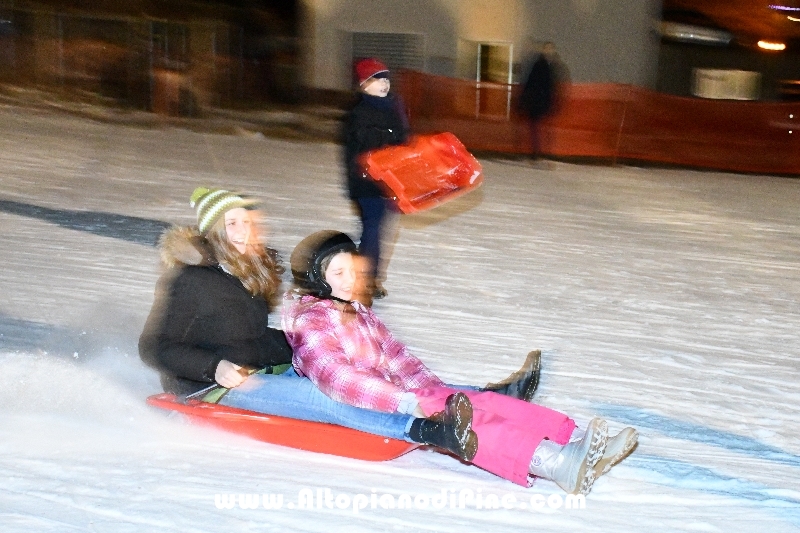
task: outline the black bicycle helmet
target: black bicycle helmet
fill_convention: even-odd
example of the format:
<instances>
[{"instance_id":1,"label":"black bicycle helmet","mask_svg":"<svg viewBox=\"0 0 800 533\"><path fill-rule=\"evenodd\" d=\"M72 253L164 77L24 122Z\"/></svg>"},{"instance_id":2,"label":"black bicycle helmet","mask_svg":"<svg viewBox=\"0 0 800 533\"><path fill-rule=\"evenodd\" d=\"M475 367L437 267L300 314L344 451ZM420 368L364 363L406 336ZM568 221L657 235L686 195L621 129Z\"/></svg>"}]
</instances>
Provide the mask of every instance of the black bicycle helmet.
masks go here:
<instances>
[{"instance_id":1,"label":"black bicycle helmet","mask_svg":"<svg viewBox=\"0 0 800 533\"><path fill-rule=\"evenodd\" d=\"M305 238L296 246L291 255L290 260L293 277L296 285L322 298L327 298L331 293L331 287L325 280L321 265L325 258L341 252L356 253L357 249L351 238L342 232L330 230L324 230L312 234Z\"/></svg>"}]
</instances>

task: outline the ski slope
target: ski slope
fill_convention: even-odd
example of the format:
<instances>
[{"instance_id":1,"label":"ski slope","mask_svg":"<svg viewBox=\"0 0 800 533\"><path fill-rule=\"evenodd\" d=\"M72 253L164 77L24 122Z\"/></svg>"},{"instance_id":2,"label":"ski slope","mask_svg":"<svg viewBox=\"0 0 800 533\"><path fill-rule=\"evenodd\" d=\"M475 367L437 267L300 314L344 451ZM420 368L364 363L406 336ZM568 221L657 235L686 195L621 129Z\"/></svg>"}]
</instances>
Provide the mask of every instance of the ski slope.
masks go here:
<instances>
[{"instance_id":1,"label":"ski slope","mask_svg":"<svg viewBox=\"0 0 800 533\"><path fill-rule=\"evenodd\" d=\"M136 341L152 302L159 266L155 240L167 225L193 223L188 197L197 185L233 188L264 198L270 242L287 259L295 243L312 231L327 228L356 233L358 221L342 194L339 146L170 129L141 129L4 106L0 110L0 406L0 529L4 532L308 532L545 532L800 531L800 362L800 180L675 169L581 166L557 162L549 171L507 161L483 159L485 182L479 190L435 210L399 218L386 285L390 295L374 308L419 357L449 382L484 384L515 371L530 348L542 348L544 371L537 402L570 414L581 426L594 416L606 417L612 430L631 424L640 430L640 444L632 456L597 481L583 508L572 508L554 484L540 479L528 490L437 453L419 450L388 463L362 462L274 446L186 424L146 407L143 398L159 390L157 375L138 360Z\"/></svg>"}]
</instances>

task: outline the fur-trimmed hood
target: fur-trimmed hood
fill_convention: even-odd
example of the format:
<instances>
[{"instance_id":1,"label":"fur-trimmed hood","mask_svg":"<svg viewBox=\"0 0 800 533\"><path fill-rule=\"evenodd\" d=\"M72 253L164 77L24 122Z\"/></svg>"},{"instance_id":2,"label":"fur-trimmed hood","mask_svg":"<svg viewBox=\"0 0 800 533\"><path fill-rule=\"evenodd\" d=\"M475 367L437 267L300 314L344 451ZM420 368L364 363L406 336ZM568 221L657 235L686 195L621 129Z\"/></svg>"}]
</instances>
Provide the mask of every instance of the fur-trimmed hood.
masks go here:
<instances>
[{"instance_id":1,"label":"fur-trimmed hood","mask_svg":"<svg viewBox=\"0 0 800 533\"><path fill-rule=\"evenodd\" d=\"M174 226L162 234L159 243L161 259L164 266L169 268L182 265L199 266L210 266L218 264L210 245L206 239L199 231L196 226Z\"/></svg>"}]
</instances>

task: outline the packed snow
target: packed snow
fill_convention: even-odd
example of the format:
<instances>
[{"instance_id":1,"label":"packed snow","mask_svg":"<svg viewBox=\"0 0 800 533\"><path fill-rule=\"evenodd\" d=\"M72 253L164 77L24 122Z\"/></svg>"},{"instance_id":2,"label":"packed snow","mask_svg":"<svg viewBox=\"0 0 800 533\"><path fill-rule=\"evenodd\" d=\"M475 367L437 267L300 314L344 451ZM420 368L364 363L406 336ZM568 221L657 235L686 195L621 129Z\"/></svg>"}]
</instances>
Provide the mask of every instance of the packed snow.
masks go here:
<instances>
[{"instance_id":1,"label":"packed snow","mask_svg":"<svg viewBox=\"0 0 800 533\"><path fill-rule=\"evenodd\" d=\"M168 127L144 129L7 106L0 108L0 227L3 233L0 286L0 528L3 532L162 532L279 531L539 532L800 531L800 380L798 376L800 349L800 180L787 178L676 169L591 166L555 163L548 170L501 158L482 159L485 181L479 190L425 213L399 216L387 281L389 296L374 309L429 366L450 382L481 384L500 379L518 367L530 349L542 349L544 370L537 402L568 413L582 426L595 415L605 417L613 431L632 424L641 434L635 453L596 482L582 509L551 482L539 480L528 490L437 452L419 450L387 463L366 462L284 448L189 424L145 405L146 396L160 391L156 373L139 362L136 343L151 304L159 267L156 240L166 226L194 222L188 197L197 185L231 188L263 198L270 242L287 259L295 243L314 230L330 228L355 234L359 223L342 192L339 148L336 144L201 133Z\"/></svg>"}]
</instances>

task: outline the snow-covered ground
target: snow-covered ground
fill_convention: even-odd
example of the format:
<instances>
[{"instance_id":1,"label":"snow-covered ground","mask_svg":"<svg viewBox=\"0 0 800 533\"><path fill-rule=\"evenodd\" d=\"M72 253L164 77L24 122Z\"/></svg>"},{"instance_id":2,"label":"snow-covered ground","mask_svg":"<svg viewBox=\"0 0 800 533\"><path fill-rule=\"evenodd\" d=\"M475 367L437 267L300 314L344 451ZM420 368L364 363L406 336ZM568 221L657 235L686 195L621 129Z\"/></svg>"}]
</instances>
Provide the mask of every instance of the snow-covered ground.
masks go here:
<instances>
[{"instance_id":1,"label":"snow-covered ground","mask_svg":"<svg viewBox=\"0 0 800 533\"><path fill-rule=\"evenodd\" d=\"M559 163L550 171L499 160L484 160L485 184L480 190L436 210L401 218L386 285L390 297L375 304L376 311L432 368L449 381L482 384L514 371L531 348L542 348L545 366L538 402L571 414L581 425L594 416L605 416L614 430L630 424L640 429L640 444L633 455L597 482L583 509L558 508L562 491L546 480L527 490L440 454L420 450L386 463L363 462L283 448L185 424L146 407L144 397L158 391L157 375L138 361L136 341L150 306L159 266L155 240L166 224L193 222L188 196L197 185L232 187L264 198L271 243L286 259L295 243L314 230L328 228L354 232L358 223L342 195L336 145L125 127L4 106L0 111L0 526L2 532L423 531L427 532L614 531L800 531L800 363L800 180L669 169L581 166ZM332 508L297 509L303 489L330 495ZM510 508L457 504L463 490ZM383 509L380 504L407 493L415 503L409 508ZM259 495L259 509L241 508L238 495ZM264 509L264 494L284 497L282 509Z\"/></svg>"}]
</instances>

